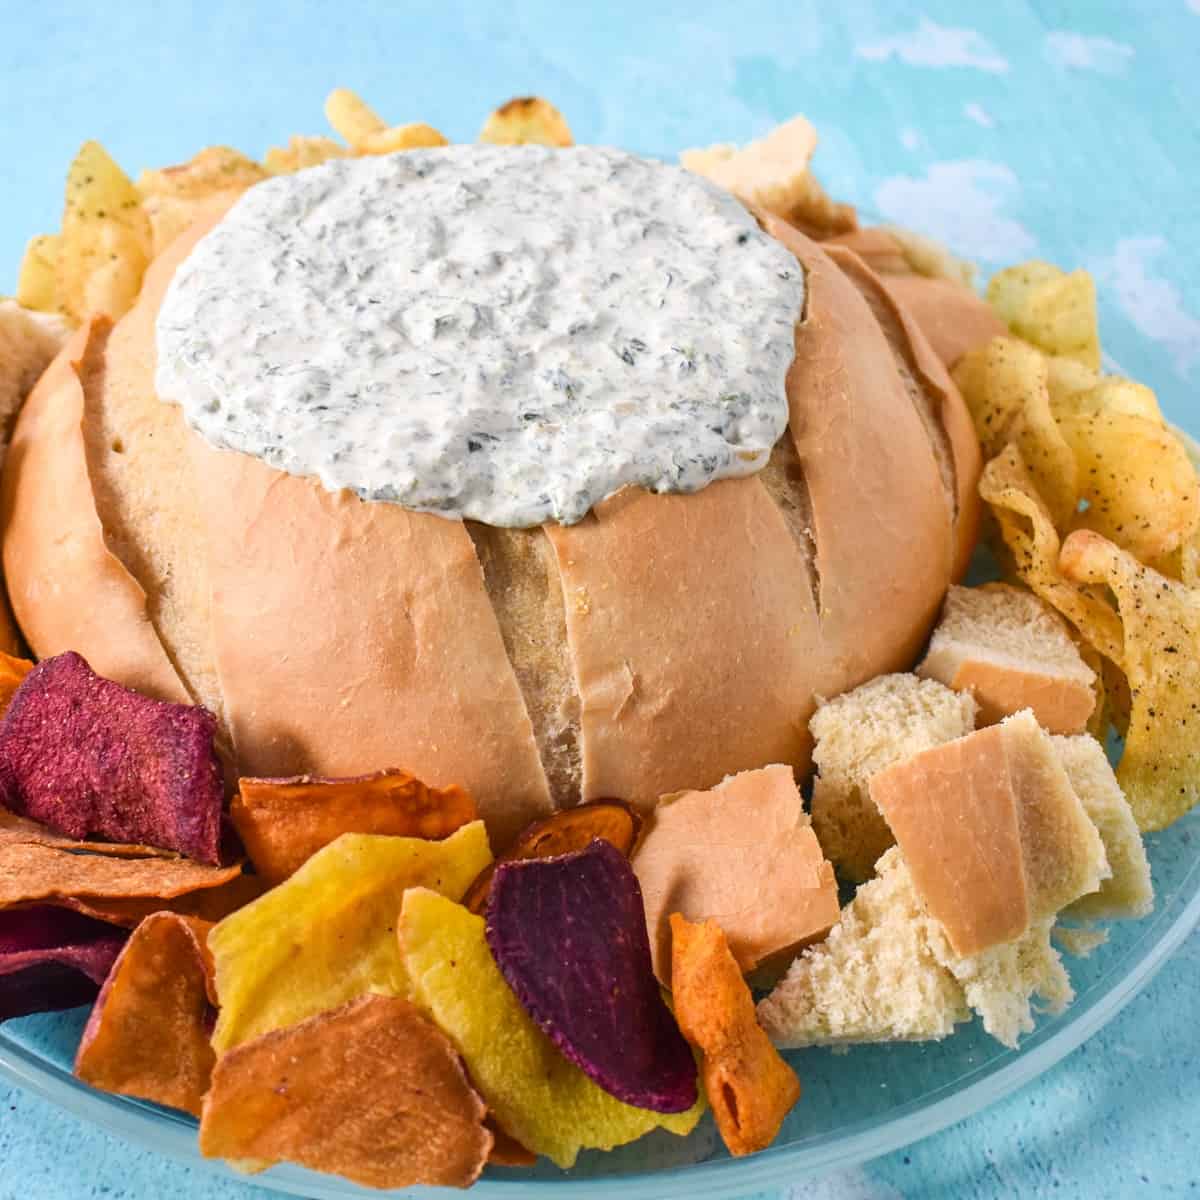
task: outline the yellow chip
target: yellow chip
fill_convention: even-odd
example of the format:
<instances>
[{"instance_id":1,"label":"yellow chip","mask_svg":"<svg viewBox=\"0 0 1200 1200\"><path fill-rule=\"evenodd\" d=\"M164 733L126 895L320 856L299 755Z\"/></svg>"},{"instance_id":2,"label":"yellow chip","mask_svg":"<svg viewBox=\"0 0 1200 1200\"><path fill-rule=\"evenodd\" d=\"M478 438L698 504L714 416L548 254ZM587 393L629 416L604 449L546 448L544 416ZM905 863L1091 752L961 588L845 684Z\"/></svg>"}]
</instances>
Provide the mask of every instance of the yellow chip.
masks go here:
<instances>
[{"instance_id":1,"label":"yellow chip","mask_svg":"<svg viewBox=\"0 0 1200 1200\"><path fill-rule=\"evenodd\" d=\"M1076 526L1095 530L1144 561L1158 560L1177 550L1195 532L1200 521L1200 482L1183 446L1169 429L1153 419L1107 408L1086 407L1075 413L1061 416L1058 425L1078 464L1081 493L1089 506L1076 519Z\"/></svg>"},{"instance_id":2,"label":"yellow chip","mask_svg":"<svg viewBox=\"0 0 1200 1200\"><path fill-rule=\"evenodd\" d=\"M325 115L331 126L354 150L361 150L365 142L371 135L386 130L386 124L362 98L349 89L339 88L331 92L325 101Z\"/></svg>"},{"instance_id":3,"label":"yellow chip","mask_svg":"<svg viewBox=\"0 0 1200 1200\"><path fill-rule=\"evenodd\" d=\"M1079 484L1076 455L1061 433L1052 413L1048 384L1047 359L1041 352L1017 339L997 336L985 346L966 354L953 374L966 400L986 455L994 455L1010 442L1015 444L1057 529L1068 526L1076 510Z\"/></svg>"},{"instance_id":4,"label":"yellow chip","mask_svg":"<svg viewBox=\"0 0 1200 1200\"><path fill-rule=\"evenodd\" d=\"M1118 659L1129 681L1132 706L1123 757L1116 773L1142 831L1163 829L1200 802L1200 593L1158 574L1115 545L1091 531L1078 531L1069 537L1062 548L1061 569L1070 580L1110 588L1124 626L1124 654Z\"/></svg>"},{"instance_id":5,"label":"yellow chip","mask_svg":"<svg viewBox=\"0 0 1200 1200\"><path fill-rule=\"evenodd\" d=\"M596 1085L562 1055L530 1019L496 966L485 939L485 922L460 905L424 888L405 893L398 932L415 1002L429 1012L438 1026L455 1042L466 1063L472 1079L501 1126L530 1150L548 1157L563 1169L571 1167L582 1148L610 1149L636 1139L657 1127L685 1137L695 1126L705 1107L703 1093L688 1112L669 1115L629 1106Z\"/></svg>"},{"instance_id":6,"label":"yellow chip","mask_svg":"<svg viewBox=\"0 0 1200 1200\"><path fill-rule=\"evenodd\" d=\"M98 142L85 142L69 168L60 252L57 265L58 290L66 310L77 322L89 315L103 313L115 319L127 312L136 298L150 253L151 239L149 223L134 185Z\"/></svg>"},{"instance_id":7,"label":"yellow chip","mask_svg":"<svg viewBox=\"0 0 1200 1200\"><path fill-rule=\"evenodd\" d=\"M1098 372L1073 359L1051 356L1046 357L1047 374L1047 385L1052 409L1056 414L1065 407L1069 407L1069 400L1081 393L1088 392L1102 380Z\"/></svg>"},{"instance_id":8,"label":"yellow chip","mask_svg":"<svg viewBox=\"0 0 1200 1200\"><path fill-rule=\"evenodd\" d=\"M406 125L389 127L367 135L358 148L365 154L378 155L419 148L428 148L444 146L450 143L439 131L424 123L412 123Z\"/></svg>"},{"instance_id":9,"label":"yellow chip","mask_svg":"<svg viewBox=\"0 0 1200 1200\"><path fill-rule=\"evenodd\" d=\"M264 161L265 169L272 175L286 174L318 165L330 159L348 157L352 152L329 137L292 135L286 147L273 147L267 151Z\"/></svg>"},{"instance_id":10,"label":"yellow chip","mask_svg":"<svg viewBox=\"0 0 1200 1200\"><path fill-rule=\"evenodd\" d=\"M1100 653L1115 661L1121 661L1123 642L1121 623L1109 605L1062 577L1058 564L1061 543L1053 523L1016 446L1011 444L985 466L980 483L980 494L992 508L1017 575L1024 584L1063 614Z\"/></svg>"},{"instance_id":11,"label":"yellow chip","mask_svg":"<svg viewBox=\"0 0 1200 1200\"><path fill-rule=\"evenodd\" d=\"M1094 370L1100 367L1100 348L1094 283L1088 272L1078 271L1067 274L1050 264L1033 261L1001 271L990 281L987 294L989 302L1014 333L1050 354L1071 358Z\"/></svg>"},{"instance_id":12,"label":"yellow chip","mask_svg":"<svg viewBox=\"0 0 1200 1200\"><path fill-rule=\"evenodd\" d=\"M60 234L34 236L28 243L19 272L15 299L26 309L55 314L61 308L57 279L58 261L60 256L62 240Z\"/></svg>"},{"instance_id":13,"label":"yellow chip","mask_svg":"<svg viewBox=\"0 0 1200 1200\"><path fill-rule=\"evenodd\" d=\"M572 133L560 111L546 99L539 97L519 97L510 100L495 110L486 120L479 136L479 142L503 145L537 144L554 147L571 147L574 143Z\"/></svg>"},{"instance_id":14,"label":"yellow chip","mask_svg":"<svg viewBox=\"0 0 1200 1200\"><path fill-rule=\"evenodd\" d=\"M1052 399L1055 415L1068 415L1100 411L1141 417L1161 425L1164 421L1153 389L1120 377L1095 377L1095 382L1085 389ZM1046 360L1050 362L1063 363L1071 360Z\"/></svg>"},{"instance_id":15,"label":"yellow chip","mask_svg":"<svg viewBox=\"0 0 1200 1200\"><path fill-rule=\"evenodd\" d=\"M215 962L220 1011L212 1043L219 1053L272 1030L286 1027L370 992L405 996L409 986L394 932L405 889L428 886L457 900L491 858L484 824L476 820L442 841L347 833L316 854L287 881L219 923L208 938Z\"/></svg>"}]
</instances>

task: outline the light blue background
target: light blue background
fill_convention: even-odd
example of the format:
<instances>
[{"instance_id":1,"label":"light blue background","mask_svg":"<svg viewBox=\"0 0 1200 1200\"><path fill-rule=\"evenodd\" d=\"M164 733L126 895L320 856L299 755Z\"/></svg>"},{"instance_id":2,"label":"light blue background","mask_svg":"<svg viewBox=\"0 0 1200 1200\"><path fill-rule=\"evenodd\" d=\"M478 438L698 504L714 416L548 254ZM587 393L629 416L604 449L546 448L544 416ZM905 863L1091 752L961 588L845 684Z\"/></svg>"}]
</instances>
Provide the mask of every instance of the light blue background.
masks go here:
<instances>
[{"instance_id":1,"label":"light blue background","mask_svg":"<svg viewBox=\"0 0 1200 1200\"><path fill-rule=\"evenodd\" d=\"M816 169L835 195L942 236L989 268L1034 254L1097 273L1106 350L1129 372L1156 387L1167 413L1200 432L1194 389L1200 377L1200 216L1200 0L961 3L776 2L767 4L502 2L472 4L292 3L0 0L0 291L11 285L26 237L58 226L64 167L83 138L97 137L129 171L184 159L203 145L224 142L256 155L293 132L323 132L322 97L336 84L358 88L390 121L429 120L454 140L472 138L489 109L513 94L543 92L562 107L578 138L667 156L688 145L748 138L801 110L823 133ZM1055 1195L1071 1200L1200 1194L1200 1104L1198 936L1194 934L1153 984L1108 1029L1035 1084L971 1121L858 1170L794 1187L789 1195L847 1200ZM21 1093L0 1086L0 1200L247 1199L262 1190L215 1180L132 1149Z\"/></svg>"}]
</instances>

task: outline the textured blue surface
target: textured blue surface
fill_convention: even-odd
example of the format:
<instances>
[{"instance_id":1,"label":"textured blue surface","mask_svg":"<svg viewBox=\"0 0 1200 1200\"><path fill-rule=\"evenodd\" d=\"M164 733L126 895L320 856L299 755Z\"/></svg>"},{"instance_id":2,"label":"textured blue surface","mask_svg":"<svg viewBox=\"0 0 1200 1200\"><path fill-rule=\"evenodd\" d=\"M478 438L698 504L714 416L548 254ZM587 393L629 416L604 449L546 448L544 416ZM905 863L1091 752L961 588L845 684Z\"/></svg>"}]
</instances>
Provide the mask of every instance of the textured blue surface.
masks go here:
<instances>
[{"instance_id":1,"label":"textured blue surface","mask_svg":"<svg viewBox=\"0 0 1200 1200\"><path fill-rule=\"evenodd\" d=\"M837 4L565 3L437 4L112 2L108 5L0 0L0 290L12 279L27 235L58 226L64 168L81 139L98 136L130 171L185 158L202 145L225 141L257 154L292 132L322 132L322 97L335 84L356 87L392 121L427 119L455 139L470 138L493 105L515 93L542 92L560 104L580 139L666 155L688 145L748 138L797 111L806 111L823 134L816 167L835 195L944 238L988 267L1033 254L1098 274L1106 349L1126 370L1156 387L1167 414L1200 432L1194 388L1200 376L1200 219L1195 200L1200 150L1200 0L976 4L843 1ZM1032 1086L960 1126L859 1170L796 1186L789 1195L858 1200L880 1198L1048 1195L1083 1199L1200 1194L1198 1036L1200 936L1195 935L1113 1025ZM219 1181L132 1149L27 1095L0 1087L0 1200L90 1200L94 1197L222 1200L266 1195L261 1189Z\"/></svg>"}]
</instances>

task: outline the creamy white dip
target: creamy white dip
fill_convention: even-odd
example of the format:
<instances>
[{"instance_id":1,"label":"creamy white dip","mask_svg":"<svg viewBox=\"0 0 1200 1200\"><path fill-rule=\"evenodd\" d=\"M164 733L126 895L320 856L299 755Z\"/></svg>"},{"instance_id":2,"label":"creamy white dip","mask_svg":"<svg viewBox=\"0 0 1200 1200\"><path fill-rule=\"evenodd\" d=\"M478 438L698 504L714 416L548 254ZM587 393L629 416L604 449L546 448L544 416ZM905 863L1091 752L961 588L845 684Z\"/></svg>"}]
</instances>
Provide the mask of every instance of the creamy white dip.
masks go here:
<instances>
[{"instance_id":1,"label":"creamy white dip","mask_svg":"<svg viewBox=\"0 0 1200 1200\"><path fill-rule=\"evenodd\" d=\"M457 146L333 162L251 188L178 269L157 318L157 386L160 397L180 404L190 425L211 442L368 498L503 527L578 521L597 503L629 483L659 492L685 492L760 469L788 423L784 381L805 296L802 269L787 249L764 233L736 200L693 173L610 149Z\"/></svg>"}]
</instances>

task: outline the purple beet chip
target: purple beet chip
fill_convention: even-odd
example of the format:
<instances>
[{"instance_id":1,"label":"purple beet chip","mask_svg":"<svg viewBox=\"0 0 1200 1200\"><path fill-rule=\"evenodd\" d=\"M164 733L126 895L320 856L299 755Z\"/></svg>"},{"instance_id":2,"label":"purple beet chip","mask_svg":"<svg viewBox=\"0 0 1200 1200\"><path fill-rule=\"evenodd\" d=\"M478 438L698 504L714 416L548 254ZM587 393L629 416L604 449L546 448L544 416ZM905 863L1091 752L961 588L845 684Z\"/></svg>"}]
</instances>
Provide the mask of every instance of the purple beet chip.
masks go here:
<instances>
[{"instance_id":1,"label":"purple beet chip","mask_svg":"<svg viewBox=\"0 0 1200 1200\"><path fill-rule=\"evenodd\" d=\"M204 708L155 700L96 675L80 655L70 652L40 662L21 683L0 726L0 804L75 839L95 835L113 841L145 844L182 853L203 863L219 863L223 791L222 772L214 746L217 719Z\"/></svg>"},{"instance_id":2,"label":"purple beet chip","mask_svg":"<svg viewBox=\"0 0 1200 1200\"><path fill-rule=\"evenodd\" d=\"M0 912L0 1021L34 1013L66 1009L94 1001L130 932L58 907L39 906Z\"/></svg>"},{"instance_id":3,"label":"purple beet chip","mask_svg":"<svg viewBox=\"0 0 1200 1200\"><path fill-rule=\"evenodd\" d=\"M608 1092L630 1105L664 1113L687 1111L697 1100L696 1063L663 998L653 972L641 891L634 872L623 855L608 842L596 839L584 850L555 857L501 863L495 871L487 910L486 937L497 965L523 1007L567 1059Z\"/></svg>"}]
</instances>

